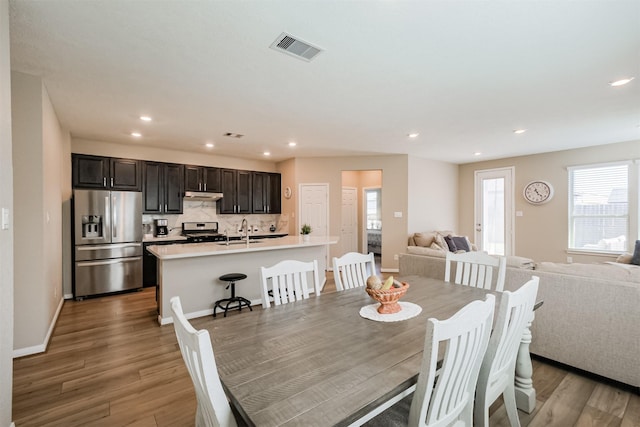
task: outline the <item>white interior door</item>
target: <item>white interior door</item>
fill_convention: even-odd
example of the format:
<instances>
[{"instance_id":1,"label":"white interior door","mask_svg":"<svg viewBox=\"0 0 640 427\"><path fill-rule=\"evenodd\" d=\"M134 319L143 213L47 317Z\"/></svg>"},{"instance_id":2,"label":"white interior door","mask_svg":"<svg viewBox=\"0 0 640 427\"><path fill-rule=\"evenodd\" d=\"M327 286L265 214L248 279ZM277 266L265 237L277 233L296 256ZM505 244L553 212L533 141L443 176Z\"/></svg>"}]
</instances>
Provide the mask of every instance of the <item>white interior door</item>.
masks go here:
<instances>
[{"instance_id":1,"label":"white interior door","mask_svg":"<svg viewBox=\"0 0 640 427\"><path fill-rule=\"evenodd\" d=\"M300 202L298 231L302 224L309 224L312 230L311 234L321 236L328 235L328 209L329 205L328 200L329 191L328 184L300 184Z\"/></svg>"},{"instance_id":2,"label":"white interior door","mask_svg":"<svg viewBox=\"0 0 640 427\"><path fill-rule=\"evenodd\" d=\"M350 252L358 252L358 245L357 240L358 228L357 205L357 189L353 187L342 187L342 204L341 227L341 232L342 254Z\"/></svg>"},{"instance_id":3,"label":"white interior door","mask_svg":"<svg viewBox=\"0 0 640 427\"><path fill-rule=\"evenodd\" d=\"M479 249L495 255L513 255L513 228L514 206L513 185L514 167L498 169L475 171L475 242Z\"/></svg>"},{"instance_id":4,"label":"white interior door","mask_svg":"<svg viewBox=\"0 0 640 427\"><path fill-rule=\"evenodd\" d=\"M311 234L321 236L329 234L329 184L300 184L299 189L299 212L298 221L299 219L298 231L302 224L309 224L312 230ZM325 246L325 259L327 270L331 268L329 247Z\"/></svg>"}]
</instances>

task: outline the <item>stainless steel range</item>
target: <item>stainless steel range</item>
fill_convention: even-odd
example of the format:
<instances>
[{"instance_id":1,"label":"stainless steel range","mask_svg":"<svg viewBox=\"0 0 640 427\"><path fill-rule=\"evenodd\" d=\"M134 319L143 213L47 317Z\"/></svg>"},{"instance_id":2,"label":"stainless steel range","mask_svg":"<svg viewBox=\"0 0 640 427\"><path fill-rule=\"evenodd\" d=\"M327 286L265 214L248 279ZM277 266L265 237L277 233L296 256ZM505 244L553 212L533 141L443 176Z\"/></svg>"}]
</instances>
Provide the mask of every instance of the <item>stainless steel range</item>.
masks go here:
<instances>
[{"instance_id":1,"label":"stainless steel range","mask_svg":"<svg viewBox=\"0 0 640 427\"><path fill-rule=\"evenodd\" d=\"M187 237L187 242L191 243L208 242L217 242L226 240L226 235L218 232L218 222L184 222L182 225L182 235Z\"/></svg>"}]
</instances>

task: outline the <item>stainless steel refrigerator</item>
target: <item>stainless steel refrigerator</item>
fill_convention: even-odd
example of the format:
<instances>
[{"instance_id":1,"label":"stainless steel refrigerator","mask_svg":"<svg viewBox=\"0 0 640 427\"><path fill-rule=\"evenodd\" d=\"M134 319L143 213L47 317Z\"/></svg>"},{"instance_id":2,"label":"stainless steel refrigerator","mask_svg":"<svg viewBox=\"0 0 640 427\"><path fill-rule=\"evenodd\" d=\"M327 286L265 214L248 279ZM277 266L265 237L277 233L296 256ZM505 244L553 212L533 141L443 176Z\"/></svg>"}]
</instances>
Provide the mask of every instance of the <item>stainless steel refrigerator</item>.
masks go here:
<instances>
[{"instance_id":1,"label":"stainless steel refrigerator","mask_svg":"<svg viewBox=\"0 0 640 427\"><path fill-rule=\"evenodd\" d=\"M141 192L97 190L83 190L75 189L73 198L74 224L74 298L79 299L88 296L133 289L142 287L142 197Z\"/></svg>"}]
</instances>

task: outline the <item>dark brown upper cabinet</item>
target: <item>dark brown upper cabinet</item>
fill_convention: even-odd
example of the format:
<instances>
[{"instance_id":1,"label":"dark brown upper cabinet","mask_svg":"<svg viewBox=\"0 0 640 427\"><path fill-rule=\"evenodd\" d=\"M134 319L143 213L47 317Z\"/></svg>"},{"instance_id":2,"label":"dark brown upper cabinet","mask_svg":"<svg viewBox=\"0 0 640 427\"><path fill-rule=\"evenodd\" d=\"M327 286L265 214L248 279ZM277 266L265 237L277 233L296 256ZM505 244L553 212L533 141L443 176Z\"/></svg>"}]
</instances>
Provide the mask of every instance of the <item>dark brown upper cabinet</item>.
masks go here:
<instances>
[{"instance_id":1,"label":"dark brown upper cabinet","mask_svg":"<svg viewBox=\"0 0 640 427\"><path fill-rule=\"evenodd\" d=\"M218 168L198 166L185 166L184 179L185 187L185 191L208 192L221 192L221 170Z\"/></svg>"},{"instance_id":2,"label":"dark brown upper cabinet","mask_svg":"<svg viewBox=\"0 0 640 427\"><path fill-rule=\"evenodd\" d=\"M281 175L277 173L257 172L252 172L252 213L275 214L281 214Z\"/></svg>"},{"instance_id":3,"label":"dark brown upper cabinet","mask_svg":"<svg viewBox=\"0 0 640 427\"><path fill-rule=\"evenodd\" d=\"M220 202L220 208L219 213L226 214L248 214L252 213L252 172L248 171L228 169L221 169L221 181L223 197Z\"/></svg>"},{"instance_id":4,"label":"dark brown upper cabinet","mask_svg":"<svg viewBox=\"0 0 640 427\"><path fill-rule=\"evenodd\" d=\"M141 191L142 187L141 178L141 162L137 160L113 158L97 156L74 154L72 158L72 176L74 188L88 188L133 191Z\"/></svg>"},{"instance_id":5,"label":"dark brown upper cabinet","mask_svg":"<svg viewBox=\"0 0 640 427\"><path fill-rule=\"evenodd\" d=\"M155 213L178 214L183 213L184 179L184 166L177 164L171 164L156 162L145 162L143 174L143 213L150 214Z\"/></svg>"}]
</instances>

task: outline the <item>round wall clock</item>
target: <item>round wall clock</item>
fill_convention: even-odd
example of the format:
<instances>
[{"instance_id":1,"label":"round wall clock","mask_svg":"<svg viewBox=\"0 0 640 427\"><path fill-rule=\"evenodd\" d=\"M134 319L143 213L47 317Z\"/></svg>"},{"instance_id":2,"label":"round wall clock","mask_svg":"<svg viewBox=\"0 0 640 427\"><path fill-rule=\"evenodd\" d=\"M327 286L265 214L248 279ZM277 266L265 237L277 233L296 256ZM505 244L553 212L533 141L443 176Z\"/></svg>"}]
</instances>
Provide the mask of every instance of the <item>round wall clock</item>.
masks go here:
<instances>
[{"instance_id":1,"label":"round wall clock","mask_svg":"<svg viewBox=\"0 0 640 427\"><path fill-rule=\"evenodd\" d=\"M547 202L551 200L553 196L554 192L553 187L549 182L540 180L536 180L529 183L524 187L523 194L524 198L531 204L542 204Z\"/></svg>"},{"instance_id":2,"label":"round wall clock","mask_svg":"<svg viewBox=\"0 0 640 427\"><path fill-rule=\"evenodd\" d=\"M292 195L292 191L290 187L286 187L284 190L284 196L286 199L290 199Z\"/></svg>"}]
</instances>

